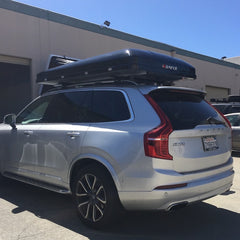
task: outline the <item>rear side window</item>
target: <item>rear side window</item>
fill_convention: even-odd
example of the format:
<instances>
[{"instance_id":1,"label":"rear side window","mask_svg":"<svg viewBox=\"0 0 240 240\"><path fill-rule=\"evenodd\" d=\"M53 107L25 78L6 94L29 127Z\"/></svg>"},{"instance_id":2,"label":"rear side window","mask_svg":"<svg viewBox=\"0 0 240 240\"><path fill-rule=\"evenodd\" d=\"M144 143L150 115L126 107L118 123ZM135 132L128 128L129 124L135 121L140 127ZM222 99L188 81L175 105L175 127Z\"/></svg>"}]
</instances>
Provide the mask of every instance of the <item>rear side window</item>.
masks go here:
<instances>
[{"instance_id":1,"label":"rear side window","mask_svg":"<svg viewBox=\"0 0 240 240\"><path fill-rule=\"evenodd\" d=\"M125 98L122 92L118 91L93 91L92 109L91 122L101 122L120 121L127 120L130 118L130 114L128 106Z\"/></svg>"},{"instance_id":2,"label":"rear side window","mask_svg":"<svg viewBox=\"0 0 240 240\"><path fill-rule=\"evenodd\" d=\"M204 100L202 96L191 94L187 92L164 92L156 90L149 94L155 101L165 113L169 119L172 125L174 130L192 129L198 125L208 124L207 119L213 118L215 119L219 119L219 114Z\"/></svg>"}]
</instances>

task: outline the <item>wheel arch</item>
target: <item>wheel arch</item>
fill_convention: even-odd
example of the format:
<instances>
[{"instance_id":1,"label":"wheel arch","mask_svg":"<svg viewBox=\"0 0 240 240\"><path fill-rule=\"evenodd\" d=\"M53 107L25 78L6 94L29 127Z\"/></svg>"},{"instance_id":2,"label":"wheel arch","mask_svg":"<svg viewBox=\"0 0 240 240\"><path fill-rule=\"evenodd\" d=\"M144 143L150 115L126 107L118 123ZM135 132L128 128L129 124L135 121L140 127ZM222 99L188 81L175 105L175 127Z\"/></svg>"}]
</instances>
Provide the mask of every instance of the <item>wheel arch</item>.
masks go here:
<instances>
[{"instance_id":1,"label":"wheel arch","mask_svg":"<svg viewBox=\"0 0 240 240\"><path fill-rule=\"evenodd\" d=\"M103 159L100 157L89 155L85 156L83 156L80 158L74 161L71 167L69 174L69 178L70 188L72 192L72 190L74 179L74 175L75 177L78 171L78 170L92 164L100 165L98 166L101 167L110 175L111 179L112 179L117 191L120 189L120 183L118 178L116 172L110 163L104 159Z\"/></svg>"}]
</instances>

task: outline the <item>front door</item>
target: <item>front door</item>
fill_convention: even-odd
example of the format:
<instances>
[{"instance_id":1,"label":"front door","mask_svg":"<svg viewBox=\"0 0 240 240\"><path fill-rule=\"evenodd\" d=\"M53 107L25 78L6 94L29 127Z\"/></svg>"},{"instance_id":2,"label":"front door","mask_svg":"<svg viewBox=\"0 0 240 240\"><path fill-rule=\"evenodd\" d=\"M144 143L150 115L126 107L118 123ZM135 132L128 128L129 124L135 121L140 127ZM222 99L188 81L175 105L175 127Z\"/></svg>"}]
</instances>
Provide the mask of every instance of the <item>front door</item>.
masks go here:
<instances>
[{"instance_id":1,"label":"front door","mask_svg":"<svg viewBox=\"0 0 240 240\"><path fill-rule=\"evenodd\" d=\"M49 183L62 186L68 181L69 168L73 160L77 158L80 155L82 142L87 131L89 124L88 113L90 110L91 95L92 95L91 91L81 91L77 91L65 92L54 95L41 121L41 125L39 129L37 141L37 149L38 149L36 161L34 161L37 178L42 181L46 181Z\"/></svg>"},{"instance_id":2,"label":"front door","mask_svg":"<svg viewBox=\"0 0 240 240\"><path fill-rule=\"evenodd\" d=\"M5 127L5 139L1 140L4 141L5 140L4 159L4 171L10 172L28 177L34 178L36 174L35 170L35 166L37 161L38 155L38 148L37 144L39 131L41 125L40 123L52 97L47 97L38 99L31 104L22 111L17 118L16 125L16 129L12 129L10 126L3 124L2 127L6 126Z\"/></svg>"}]
</instances>

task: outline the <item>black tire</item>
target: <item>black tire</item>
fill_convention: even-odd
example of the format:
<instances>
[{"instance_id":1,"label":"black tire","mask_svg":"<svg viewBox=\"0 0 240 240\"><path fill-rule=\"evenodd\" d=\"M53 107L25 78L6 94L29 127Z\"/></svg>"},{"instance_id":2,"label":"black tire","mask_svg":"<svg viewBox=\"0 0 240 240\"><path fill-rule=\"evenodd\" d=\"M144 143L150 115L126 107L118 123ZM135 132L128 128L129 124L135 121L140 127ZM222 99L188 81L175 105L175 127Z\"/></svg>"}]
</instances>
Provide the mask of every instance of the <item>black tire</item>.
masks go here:
<instances>
[{"instance_id":1,"label":"black tire","mask_svg":"<svg viewBox=\"0 0 240 240\"><path fill-rule=\"evenodd\" d=\"M117 192L116 188L110 175L104 168L97 164L91 164L84 168L79 171L76 176L73 187L73 195L76 205L79 217L83 223L93 228L98 229L102 229L118 220L123 210L120 203Z\"/></svg>"},{"instance_id":2,"label":"black tire","mask_svg":"<svg viewBox=\"0 0 240 240\"><path fill-rule=\"evenodd\" d=\"M0 172L0 180L4 180L5 178Z\"/></svg>"}]
</instances>

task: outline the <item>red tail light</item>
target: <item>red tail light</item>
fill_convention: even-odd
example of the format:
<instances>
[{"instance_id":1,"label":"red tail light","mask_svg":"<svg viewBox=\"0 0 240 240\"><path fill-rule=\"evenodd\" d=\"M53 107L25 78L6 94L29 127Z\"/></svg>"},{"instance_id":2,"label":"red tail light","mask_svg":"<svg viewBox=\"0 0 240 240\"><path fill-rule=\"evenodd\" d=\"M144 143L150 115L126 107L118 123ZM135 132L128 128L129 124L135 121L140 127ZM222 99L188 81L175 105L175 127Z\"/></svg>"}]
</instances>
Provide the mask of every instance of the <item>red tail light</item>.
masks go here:
<instances>
[{"instance_id":1,"label":"red tail light","mask_svg":"<svg viewBox=\"0 0 240 240\"><path fill-rule=\"evenodd\" d=\"M170 133L173 131L172 126L169 119L168 118L157 104L149 95L145 95L145 96L148 101L152 106L158 115L161 121L161 123L159 126L144 134L144 141L145 155L151 157L172 160L173 158L169 153L168 141Z\"/></svg>"}]
</instances>

